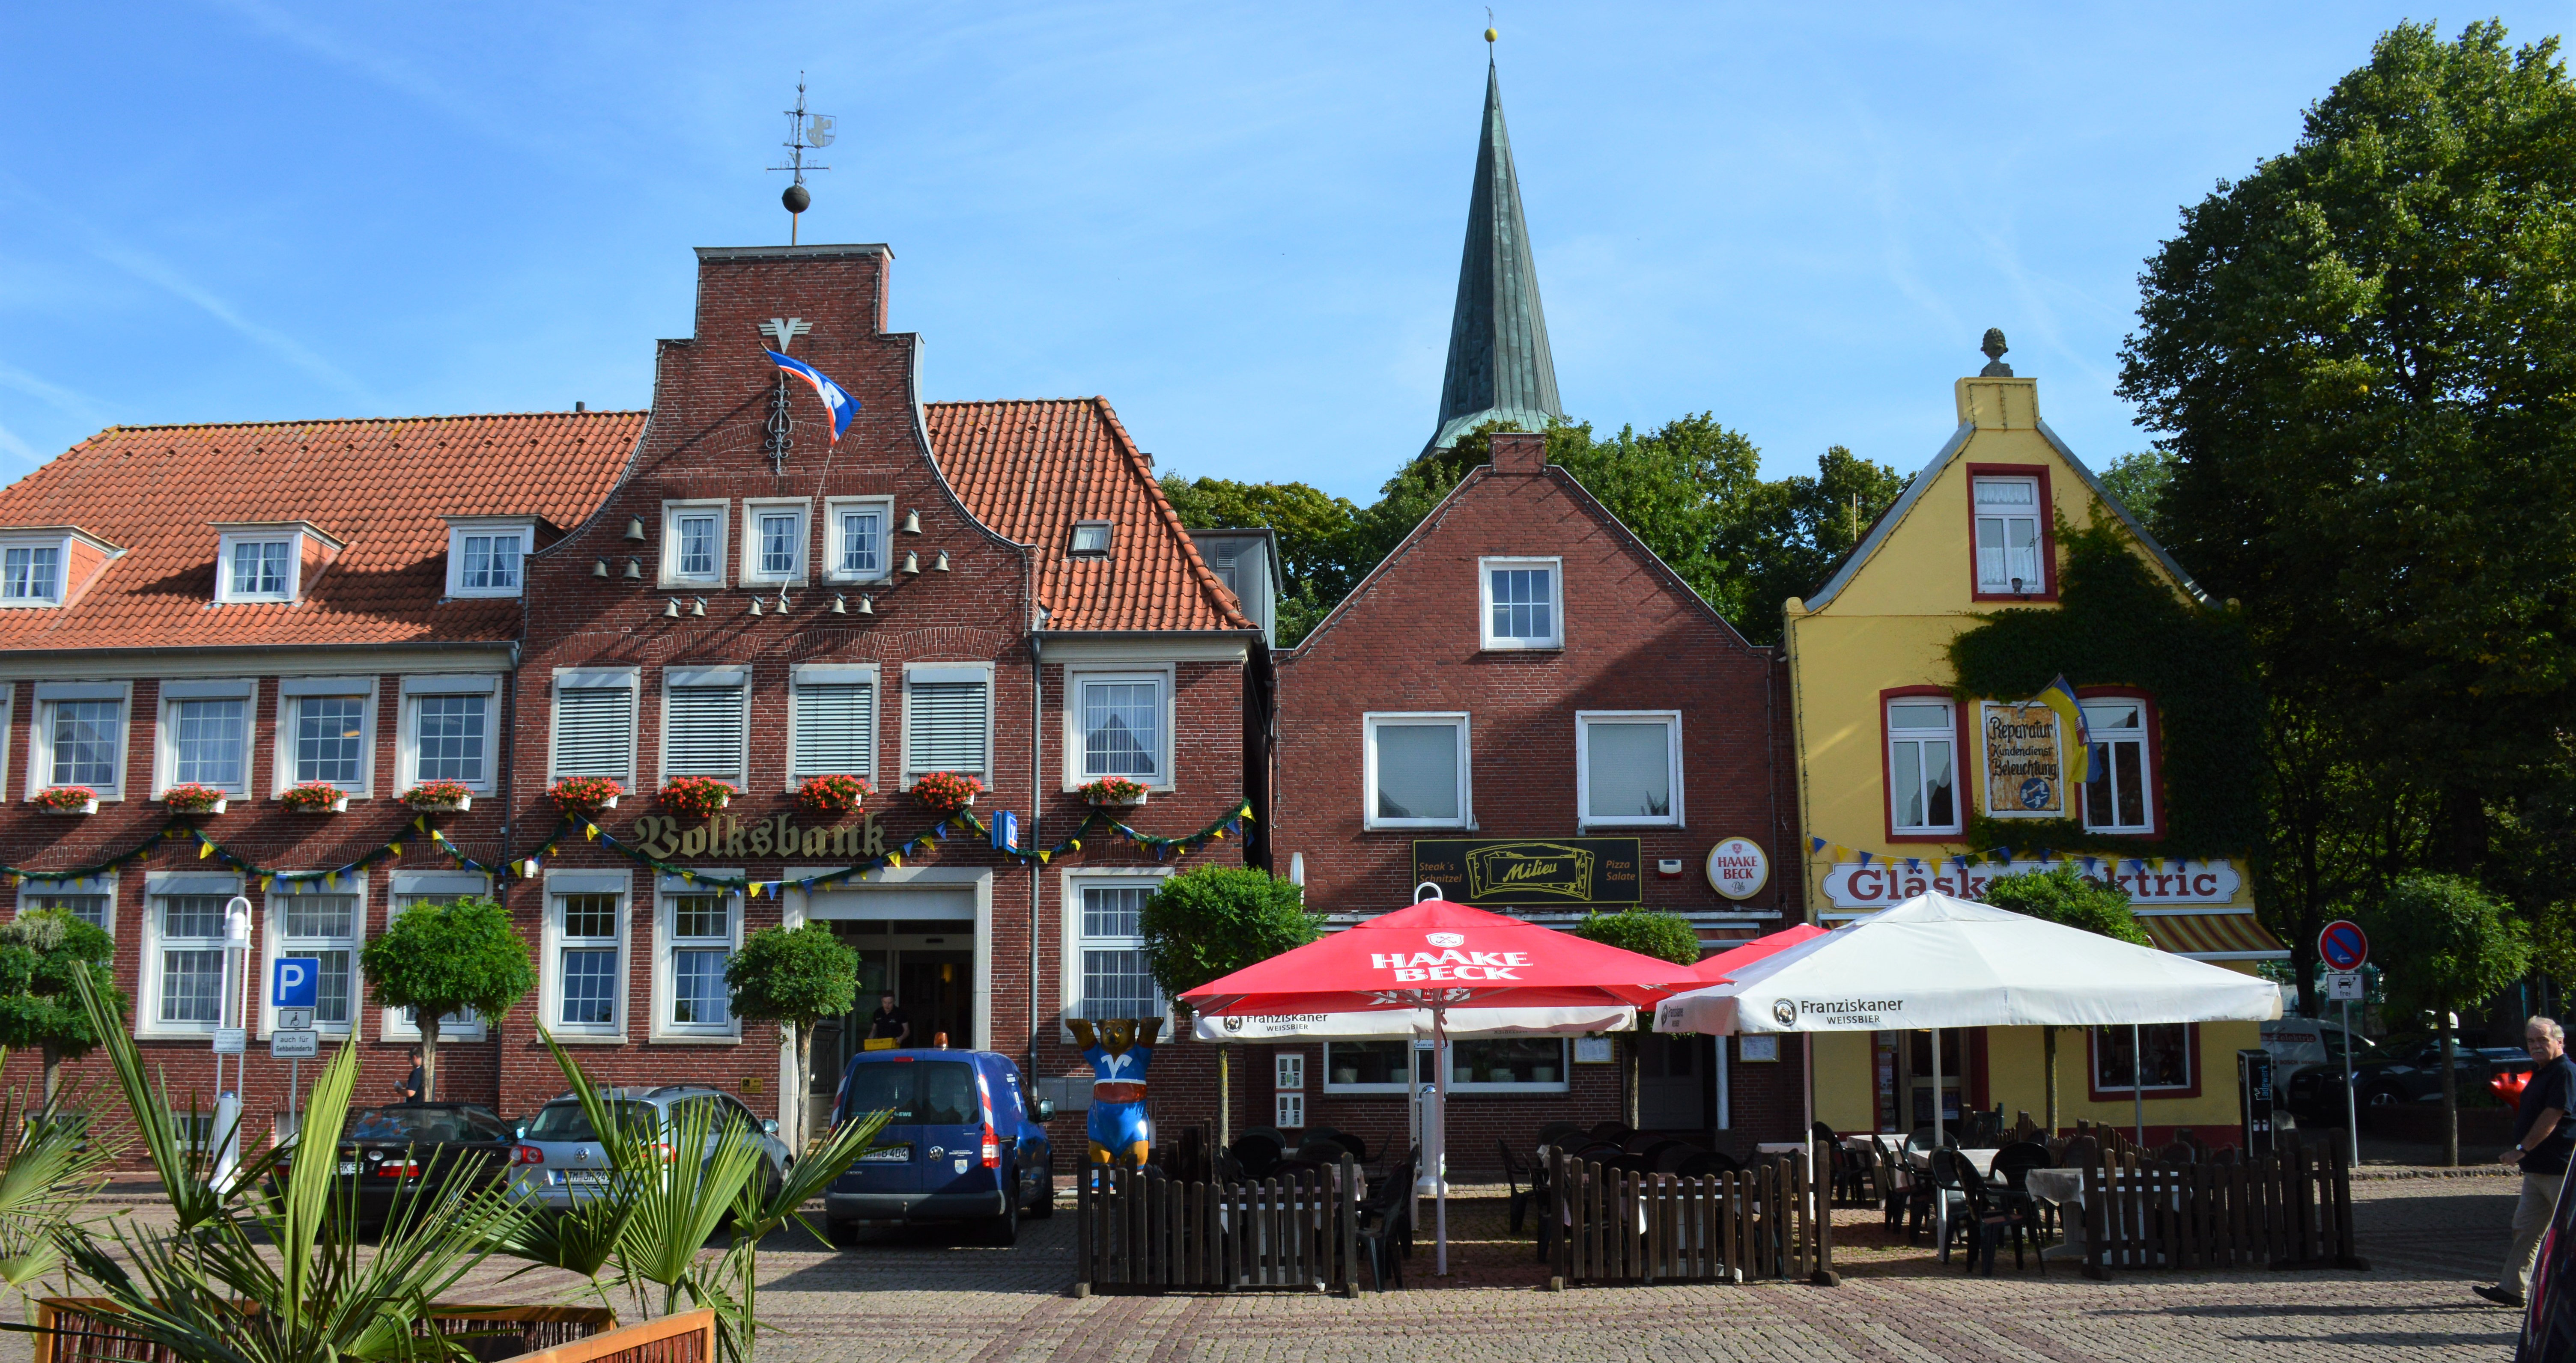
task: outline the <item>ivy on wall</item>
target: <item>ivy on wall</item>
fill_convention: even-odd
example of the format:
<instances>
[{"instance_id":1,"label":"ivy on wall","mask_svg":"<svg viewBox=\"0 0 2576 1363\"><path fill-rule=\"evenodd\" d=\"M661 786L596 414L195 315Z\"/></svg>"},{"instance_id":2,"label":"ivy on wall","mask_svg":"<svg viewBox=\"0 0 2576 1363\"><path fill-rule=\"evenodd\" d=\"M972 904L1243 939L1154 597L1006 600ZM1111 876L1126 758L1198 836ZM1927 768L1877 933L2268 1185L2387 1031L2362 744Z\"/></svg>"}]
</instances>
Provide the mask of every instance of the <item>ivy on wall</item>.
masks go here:
<instances>
[{"instance_id":1,"label":"ivy on wall","mask_svg":"<svg viewBox=\"0 0 2576 1363\"><path fill-rule=\"evenodd\" d=\"M2009 608L1982 616L1984 623L1956 637L1948 647L1959 701L2028 699L2062 673L2073 686L2134 686L2153 698L2161 727L2156 790L2166 836L2157 841L2085 831L2078 820L1995 819L1973 813L1966 833L1970 846L2192 858L2247 855L2260 841L2259 749L2262 703L2241 621L2233 612L2201 607L2174 593L2134 551L2123 526L2097 504L2091 528L2078 530L2061 521L2055 532L2064 557L2058 608ZM1982 782L1971 769L1967 773L1972 805L1982 804ZM1962 767L1973 769L1974 739Z\"/></svg>"}]
</instances>

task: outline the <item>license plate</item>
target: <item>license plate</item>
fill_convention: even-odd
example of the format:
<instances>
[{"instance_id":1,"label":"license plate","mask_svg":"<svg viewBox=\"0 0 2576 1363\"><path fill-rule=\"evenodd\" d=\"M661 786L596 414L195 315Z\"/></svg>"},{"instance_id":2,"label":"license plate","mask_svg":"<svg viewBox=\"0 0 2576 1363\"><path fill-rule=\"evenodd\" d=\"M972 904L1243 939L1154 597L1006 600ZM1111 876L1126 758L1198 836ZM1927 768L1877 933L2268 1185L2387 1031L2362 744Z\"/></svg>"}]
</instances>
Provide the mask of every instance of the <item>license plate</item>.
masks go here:
<instances>
[{"instance_id":1,"label":"license plate","mask_svg":"<svg viewBox=\"0 0 2576 1363\"><path fill-rule=\"evenodd\" d=\"M911 1147L907 1145L874 1148L860 1156L859 1163L905 1163L911 1159Z\"/></svg>"},{"instance_id":2,"label":"license plate","mask_svg":"<svg viewBox=\"0 0 2576 1363\"><path fill-rule=\"evenodd\" d=\"M343 1161L338 1164L338 1173L342 1176L354 1176L357 1172L357 1164L353 1161Z\"/></svg>"},{"instance_id":3,"label":"license plate","mask_svg":"<svg viewBox=\"0 0 2576 1363\"><path fill-rule=\"evenodd\" d=\"M563 1176L566 1183L573 1185L602 1185L609 1181L609 1171L599 1170L578 1169L565 1171Z\"/></svg>"}]
</instances>

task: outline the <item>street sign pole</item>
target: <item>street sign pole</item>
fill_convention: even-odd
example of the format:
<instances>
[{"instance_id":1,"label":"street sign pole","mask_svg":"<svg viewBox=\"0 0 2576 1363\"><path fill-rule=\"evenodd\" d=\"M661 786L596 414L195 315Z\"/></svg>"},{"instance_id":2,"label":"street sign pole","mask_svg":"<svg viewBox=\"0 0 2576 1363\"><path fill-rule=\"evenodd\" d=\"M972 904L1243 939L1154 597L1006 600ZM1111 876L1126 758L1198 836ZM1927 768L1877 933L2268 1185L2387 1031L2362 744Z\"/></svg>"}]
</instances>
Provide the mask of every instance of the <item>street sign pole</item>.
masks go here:
<instances>
[{"instance_id":1,"label":"street sign pole","mask_svg":"<svg viewBox=\"0 0 2576 1363\"><path fill-rule=\"evenodd\" d=\"M2319 957L2334 970L2352 975L2350 984L2337 992L2342 994L2344 1028L2343 1041L2348 1139L2351 1164L2359 1166L2357 1105L2352 1004L2363 982L2360 973L2370 953L2366 935L2358 924L2341 918L2326 925L2318 936Z\"/></svg>"},{"instance_id":2,"label":"street sign pole","mask_svg":"<svg viewBox=\"0 0 2576 1363\"><path fill-rule=\"evenodd\" d=\"M302 1043L312 1041L313 1012L318 1005L320 958L284 957L273 962L271 1006L278 1020L271 1041L272 1058L285 1049L290 1066L289 1099L289 1119L301 1147L300 1058L317 1052ZM297 1037L295 1043L286 1041L290 1035Z\"/></svg>"},{"instance_id":3,"label":"street sign pole","mask_svg":"<svg viewBox=\"0 0 2576 1363\"><path fill-rule=\"evenodd\" d=\"M2353 1057L2352 999L2345 998L2342 1009L2344 1021L2343 1049L2346 1067L2347 1126L2351 1166L2358 1169L2359 1163L2356 1085Z\"/></svg>"}]
</instances>

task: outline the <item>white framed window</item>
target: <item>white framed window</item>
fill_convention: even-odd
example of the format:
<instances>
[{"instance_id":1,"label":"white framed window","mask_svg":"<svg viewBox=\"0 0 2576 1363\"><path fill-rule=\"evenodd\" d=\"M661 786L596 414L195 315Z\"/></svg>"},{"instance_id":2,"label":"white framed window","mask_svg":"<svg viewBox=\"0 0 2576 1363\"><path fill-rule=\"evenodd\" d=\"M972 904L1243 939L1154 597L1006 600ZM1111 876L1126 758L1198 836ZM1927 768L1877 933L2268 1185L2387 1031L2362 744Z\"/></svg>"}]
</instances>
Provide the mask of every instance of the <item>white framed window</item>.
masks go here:
<instances>
[{"instance_id":1,"label":"white framed window","mask_svg":"<svg viewBox=\"0 0 2576 1363\"><path fill-rule=\"evenodd\" d=\"M13 544L0 549L0 605L25 606L52 606L60 603L63 578L63 553L61 544Z\"/></svg>"},{"instance_id":2,"label":"white framed window","mask_svg":"<svg viewBox=\"0 0 2576 1363\"><path fill-rule=\"evenodd\" d=\"M1363 718L1365 828L1473 827L1469 716L1461 712L1367 714Z\"/></svg>"},{"instance_id":3,"label":"white framed window","mask_svg":"<svg viewBox=\"0 0 2576 1363\"><path fill-rule=\"evenodd\" d=\"M989 664L932 664L905 666L903 714L904 775L907 784L917 776L937 771L976 776L990 782L992 668Z\"/></svg>"},{"instance_id":4,"label":"white framed window","mask_svg":"<svg viewBox=\"0 0 2576 1363\"><path fill-rule=\"evenodd\" d=\"M1451 1042L1451 1093L1557 1093L1569 1090L1566 1039L1559 1037L1515 1037ZM1428 1044L1405 1040L1325 1043L1323 1091L1327 1094L1406 1093L1406 1056L1411 1054L1414 1082L1427 1084L1435 1080L1434 1055Z\"/></svg>"},{"instance_id":5,"label":"white framed window","mask_svg":"<svg viewBox=\"0 0 2576 1363\"><path fill-rule=\"evenodd\" d=\"M664 875L658 888L655 933L653 1034L656 1040L739 1037L739 1026L731 1014L725 970L741 940L743 906L740 894ZM712 870L708 875L731 876L742 874L737 870Z\"/></svg>"},{"instance_id":6,"label":"white framed window","mask_svg":"<svg viewBox=\"0 0 2576 1363\"><path fill-rule=\"evenodd\" d=\"M1274 1093L1274 1125L1284 1131L1300 1129L1305 1126L1305 1094L1296 1092Z\"/></svg>"},{"instance_id":7,"label":"white framed window","mask_svg":"<svg viewBox=\"0 0 2576 1363\"><path fill-rule=\"evenodd\" d=\"M224 931L226 902L242 891L239 878L223 874L148 872L135 1015L137 1037L199 1036L213 1033L221 1019L225 946Z\"/></svg>"},{"instance_id":8,"label":"white framed window","mask_svg":"<svg viewBox=\"0 0 2576 1363\"><path fill-rule=\"evenodd\" d=\"M289 603L299 601L308 572L319 572L345 545L307 521L218 524L218 557L215 600L218 604Z\"/></svg>"},{"instance_id":9,"label":"white framed window","mask_svg":"<svg viewBox=\"0 0 2576 1363\"><path fill-rule=\"evenodd\" d=\"M276 770L278 791L314 781L327 784L364 798L371 788L374 741L374 677L289 677L281 680Z\"/></svg>"},{"instance_id":10,"label":"white framed window","mask_svg":"<svg viewBox=\"0 0 2576 1363\"><path fill-rule=\"evenodd\" d=\"M534 518L449 517L446 596L459 598L519 597L524 589L524 560L534 547L535 527Z\"/></svg>"},{"instance_id":11,"label":"white framed window","mask_svg":"<svg viewBox=\"0 0 2576 1363\"><path fill-rule=\"evenodd\" d=\"M2148 738L2147 702L2122 698L2083 701L2082 710L2091 740L2083 802L2085 827L2099 832L2144 833L2154 830L2152 753Z\"/></svg>"},{"instance_id":12,"label":"white framed window","mask_svg":"<svg viewBox=\"0 0 2576 1363\"><path fill-rule=\"evenodd\" d=\"M887 538L893 523L891 498L836 498L826 501L825 579L837 583L865 583L888 580L892 570Z\"/></svg>"},{"instance_id":13,"label":"white framed window","mask_svg":"<svg viewBox=\"0 0 2576 1363\"><path fill-rule=\"evenodd\" d=\"M661 541L660 586L719 588L726 583L729 501L724 498L663 502L663 531Z\"/></svg>"},{"instance_id":14,"label":"white framed window","mask_svg":"<svg viewBox=\"0 0 2576 1363\"><path fill-rule=\"evenodd\" d=\"M1972 479L1979 593L2006 595L2045 593L2042 529L2046 509L2041 505L2040 482L2036 477L1979 475Z\"/></svg>"},{"instance_id":15,"label":"white framed window","mask_svg":"<svg viewBox=\"0 0 2576 1363\"><path fill-rule=\"evenodd\" d=\"M397 872L390 875L388 922L418 904L447 902L470 897L488 897L491 882L482 875L460 872ZM483 1040L486 1036L485 1021L470 1007L440 1018L441 1042ZM420 1041L421 1035L414 1009L381 1009L380 1033L383 1040L391 1042Z\"/></svg>"},{"instance_id":16,"label":"white framed window","mask_svg":"<svg viewBox=\"0 0 2576 1363\"><path fill-rule=\"evenodd\" d=\"M1065 676L1065 789L1103 777L1124 777L1156 791L1170 789L1175 783L1172 759L1173 713L1176 669L1171 664L1152 667L1111 670L1067 669Z\"/></svg>"},{"instance_id":17,"label":"white framed window","mask_svg":"<svg viewBox=\"0 0 2576 1363\"><path fill-rule=\"evenodd\" d=\"M749 673L745 668L666 669L664 672L661 773L664 782L679 776L709 776L725 781L739 789L747 786L747 737L749 717Z\"/></svg>"},{"instance_id":18,"label":"white framed window","mask_svg":"<svg viewBox=\"0 0 2576 1363\"><path fill-rule=\"evenodd\" d=\"M116 876L112 873L98 876L52 880L28 879L21 883L17 909L20 914L49 910L62 910L110 935L115 936Z\"/></svg>"},{"instance_id":19,"label":"white framed window","mask_svg":"<svg viewBox=\"0 0 2576 1363\"><path fill-rule=\"evenodd\" d=\"M122 799L130 683L40 682L35 685L36 712L30 730L29 794L56 787L81 786L93 790L103 800Z\"/></svg>"},{"instance_id":20,"label":"white framed window","mask_svg":"<svg viewBox=\"0 0 2576 1363\"><path fill-rule=\"evenodd\" d=\"M1681 717L1678 711L1579 711L1576 718L1578 806L1581 826L1683 826Z\"/></svg>"},{"instance_id":21,"label":"white framed window","mask_svg":"<svg viewBox=\"0 0 2576 1363\"><path fill-rule=\"evenodd\" d=\"M316 1031L345 1036L351 1029L364 992L356 953L364 937L363 875L352 875L340 882L278 880L266 897L266 923L262 938L264 963L255 982L273 979L274 961L292 957L314 958L319 962L314 1024ZM268 1005L269 991L259 987L261 1035L274 1030L274 1009Z\"/></svg>"},{"instance_id":22,"label":"white framed window","mask_svg":"<svg viewBox=\"0 0 2576 1363\"><path fill-rule=\"evenodd\" d=\"M1111 552L1113 539L1113 524L1108 521L1085 521L1075 523L1070 529L1067 548L1069 554L1076 556L1106 556Z\"/></svg>"},{"instance_id":23,"label":"white framed window","mask_svg":"<svg viewBox=\"0 0 2576 1363\"><path fill-rule=\"evenodd\" d=\"M807 563L809 502L802 499L746 499L743 504L744 556L739 580L744 584L803 585L808 579Z\"/></svg>"},{"instance_id":24,"label":"white framed window","mask_svg":"<svg viewBox=\"0 0 2576 1363\"><path fill-rule=\"evenodd\" d=\"M556 669L553 678L549 774L549 783L570 776L593 776L611 778L627 789L634 789L637 709L635 699L639 676L637 669Z\"/></svg>"},{"instance_id":25,"label":"white framed window","mask_svg":"<svg viewBox=\"0 0 2576 1363\"><path fill-rule=\"evenodd\" d=\"M1563 642L1561 587L1561 560L1554 558L1518 558L1490 557L1479 560L1482 647L1489 650L1562 648Z\"/></svg>"},{"instance_id":26,"label":"white framed window","mask_svg":"<svg viewBox=\"0 0 2576 1363\"><path fill-rule=\"evenodd\" d=\"M500 714L500 677L491 675L411 676L402 679L398 785L404 789L429 781L457 781L479 795L495 790L497 728Z\"/></svg>"},{"instance_id":27,"label":"white framed window","mask_svg":"<svg viewBox=\"0 0 2576 1363\"><path fill-rule=\"evenodd\" d=\"M1067 937L1065 991L1067 1016L1093 1020L1161 1017L1168 1008L1147 967L1140 919L1146 903L1161 882L1161 877L1141 875L1097 876L1068 874L1064 879Z\"/></svg>"},{"instance_id":28,"label":"white framed window","mask_svg":"<svg viewBox=\"0 0 2576 1363\"><path fill-rule=\"evenodd\" d=\"M176 680L161 682L154 792L156 796L173 785L200 784L246 798L250 795L252 710L256 702L256 683L249 679Z\"/></svg>"},{"instance_id":29,"label":"white framed window","mask_svg":"<svg viewBox=\"0 0 2576 1363\"><path fill-rule=\"evenodd\" d=\"M1306 1055L1302 1052L1274 1052L1274 1089L1286 1091L1302 1091L1306 1086Z\"/></svg>"},{"instance_id":30,"label":"white framed window","mask_svg":"<svg viewBox=\"0 0 2576 1363\"><path fill-rule=\"evenodd\" d=\"M1891 825L1896 833L1915 834L1957 833L1963 828L1957 786L1955 709L1952 702L1934 697L1891 697L1885 704Z\"/></svg>"},{"instance_id":31,"label":"white framed window","mask_svg":"<svg viewBox=\"0 0 2576 1363\"><path fill-rule=\"evenodd\" d=\"M2122 1096L2139 1089L2150 1095L2197 1089L2194 1071L2196 1029L2189 1023L2148 1024L2135 1028L2114 1026L2090 1028L2089 1039L2093 1067L2092 1086L2098 1098Z\"/></svg>"},{"instance_id":32,"label":"white framed window","mask_svg":"<svg viewBox=\"0 0 2576 1363\"><path fill-rule=\"evenodd\" d=\"M546 907L542 932L539 1011L540 1023L563 1038L624 1038L630 880L622 871L549 871L545 873Z\"/></svg>"},{"instance_id":33,"label":"white framed window","mask_svg":"<svg viewBox=\"0 0 2576 1363\"><path fill-rule=\"evenodd\" d=\"M877 689L879 670L874 664L808 664L795 666L792 675L789 786L813 775L854 775L874 782L877 739Z\"/></svg>"}]
</instances>

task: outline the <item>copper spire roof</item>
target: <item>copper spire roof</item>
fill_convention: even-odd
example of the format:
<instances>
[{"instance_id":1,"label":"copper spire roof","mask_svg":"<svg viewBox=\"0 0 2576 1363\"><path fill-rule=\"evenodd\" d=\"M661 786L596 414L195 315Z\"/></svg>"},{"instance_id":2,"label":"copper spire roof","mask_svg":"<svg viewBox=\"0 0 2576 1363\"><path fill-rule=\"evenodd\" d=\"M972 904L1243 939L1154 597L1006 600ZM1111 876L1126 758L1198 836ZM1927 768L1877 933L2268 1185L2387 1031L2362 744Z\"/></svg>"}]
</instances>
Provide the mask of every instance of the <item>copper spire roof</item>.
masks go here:
<instances>
[{"instance_id":1,"label":"copper spire roof","mask_svg":"<svg viewBox=\"0 0 2576 1363\"><path fill-rule=\"evenodd\" d=\"M1437 428L1429 448L1446 448L1484 422L1502 420L1528 430L1541 430L1563 416L1519 188L1499 93L1498 75L1491 63Z\"/></svg>"},{"instance_id":2,"label":"copper spire roof","mask_svg":"<svg viewBox=\"0 0 2576 1363\"><path fill-rule=\"evenodd\" d=\"M977 518L1007 539L1034 547L1037 593L1051 631L1246 630L1254 628L1204 563L1153 475L1150 458L1138 450L1104 397L1080 399L934 403L925 405L930 437L941 471ZM1070 551L1076 524L1104 521L1111 527L1106 555L1077 555Z\"/></svg>"}]
</instances>

